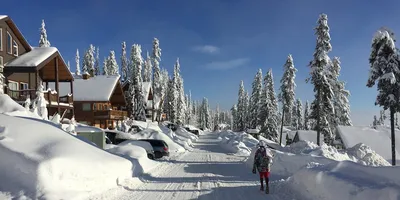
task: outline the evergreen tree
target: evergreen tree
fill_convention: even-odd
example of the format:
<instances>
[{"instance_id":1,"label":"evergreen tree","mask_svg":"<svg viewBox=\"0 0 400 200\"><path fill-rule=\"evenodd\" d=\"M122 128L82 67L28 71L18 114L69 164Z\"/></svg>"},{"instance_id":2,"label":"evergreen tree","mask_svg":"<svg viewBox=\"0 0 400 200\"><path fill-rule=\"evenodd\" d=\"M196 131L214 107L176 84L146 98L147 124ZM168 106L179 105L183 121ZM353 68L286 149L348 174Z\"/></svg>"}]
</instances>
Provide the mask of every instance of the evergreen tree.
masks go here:
<instances>
[{"instance_id":1,"label":"evergreen tree","mask_svg":"<svg viewBox=\"0 0 400 200\"><path fill-rule=\"evenodd\" d=\"M332 88L326 74L331 61L328 55L332 48L330 42L329 27L327 21L328 19L326 14L321 14L318 19L317 26L315 29L315 35L317 36L316 45L315 51L313 56L314 58L309 65L311 69L311 82L314 86L315 98L311 105L312 112L310 114L310 118L316 120L317 138L317 144L320 145L320 134L323 134L325 143L330 144L333 142L334 137L329 120L334 114L334 109L332 103L333 95Z\"/></svg>"},{"instance_id":2,"label":"evergreen tree","mask_svg":"<svg viewBox=\"0 0 400 200\"><path fill-rule=\"evenodd\" d=\"M260 133L264 134L266 138L276 142L278 141L278 105L274 88L272 69L270 69L267 74L266 77L267 97L267 105L266 105L268 109L267 113L267 117L266 121L261 129Z\"/></svg>"},{"instance_id":3,"label":"evergreen tree","mask_svg":"<svg viewBox=\"0 0 400 200\"><path fill-rule=\"evenodd\" d=\"M137 44L133 44L135 45L132 45L131 54L131 67L133 74L132 72L131 79L131 85L135 88L133 89L134 93L134 98L135 108L134 115L136 120L145 121L146 121L145 112L145 108L146 108L142 85L142 70L143 60L141 55L142 51L141 50L141 46ZM114 59L115 61L115 56Z\"/></svg>"},{"instance_id":4,"label":"evergreen tree","mask_svg":"<svg viewBox=\"0 0 400 200\"><path fill-rule=\"evenodd\" d=\"M75 74L77 75L81 75L80 66L80 60L79 51L77 48L75 60L76 62L76 70Z\"/></svg>"},{"instance_id":5,"label":"evergreen tree","mask_svg":"<svg viewBox=\"0 0 400 200\"><path fill-rule=\"evenodd\" d=\"M370 66L370 72L367 84L367 87L373 87L377 81L377 85L378 95L375 104L376 105L382 106L384 110L389 109L390 113L392 146L392 165L396 165L395 144L395 135L394 118L394 114L400 110L400 104L398 103L400 100L400 88L398 82L400 80L399 59L398 51L395 46L395 42L393 34L389 33L386 29L379 29L375 35L372 42L372 48L369 60Z\"/></svg>"},{"instance_id":6,"label":"evergreen tree","mask_svg":"<svg viewBox=\"0 0 400 200\"><path fill-rule=\"evenodd\" d=\"M334 57L332 64L329 69L330 73L331 84L332 86L334 96L334 100L333 102L335 114L334 116L334 120L330 120L334 123L335 127L337 125L351 126L352 124L350 116L350 107L348 99L350 92L344 88L346 84L342 81L338 80L340 73L341 66L340 65L340 61L338 57Z\"/></svg>"},{"instance_id":7,"label":"evergreen tree","mask_svg":"<svg viewBox=\"0 0 400 200\"><path fill-rule=\"evenodd\" d=\"M301 130L304 129L304 126L302 122L303 122L303 114L302 103L300 99L297 99L296 106L296 112L295 114L298 121L297 124L297 130Z\"/></svg>"},{"instance_id":8,"label":"evergreen tree","mask_svg":"<svg viewBox=\"0 0 400 200\"><path fill-rule=\"evenodd\" d=\"M379 123L377 119L376 115L374 115L373 128L375 129L378 127L376 126L380 124Z\"/></svg>"},{"instance_id":9,"label":"evergreen tree","mask_svg":"<svg viewBox=\"0 0 400 200\"><path fill-rule=\"evenodd\" d=\"M161 77L161 71L159 65L159 63L161 59L161 49L159 45L159 41L156 37L155 39L154 37L152 51L153 49L152 55L152 59L154 70L153 84L152 82L154 94L153 99L154 102L157 102L156 98L157 99L162 99L162 92L160 87Z\"/></svg>"},{"instance_id":10,"label":"evergreen tree","mask_svg":"<svg viewBox=\"0 0 400 200\"><path fill-rule=\"evenodd\" d=\"M108 75L119 75L119 67L116 60L115 53L113 50L111 50L107 62Z\"/></svg>"},{"instance_id":11,"label":"evergreen tree","mask_svg":"<svg viewBox=\"0 0 400 200\"><path fill-rule=\"evenodd\" d=\"M293 109L292 108L295 104L295 86L296 88L295 79L295 74L298 70L294 67L292 55L289 54L285 64L284 67L284 72L281 81L281 85L280 89L281 91L279 95L279 101L283 103L282 104L284 111L284 125L291 125L292 119L292 113Z\"/></svg>"},{"instance_id":12,"label":"evergreen tree","mask_svg":"<svg viewBox=\"0 0 400 200\"><path fill-rule=\"evenodd\" d=\"M309 114L309 103L307 99L304 110L304 130L308 130L310 129Z\"/></svg>"},{"instance_id":13,"label":"evergreen tree","mask_svg":"<svg viewBox=\"0 0 400 200\"><path fill-rule=\"evenodd\" d=\"M220 109L218 104L217 104L214 117L214 123L215 125L219 125L220 123Z\"/></svg>"},{"instance_id":14,"label":"evergreen tree","mask_svg":"<svg viewBox=\"0 0 400 200\"><path fill-rule=\"evenodd\" d=\"M94 69L95 67L95 75L101 75L100 66L99 51L99 47L97 47L96 57L95 62Z\"/></svg>"},{"instance_id":15,"label":"evergreen tree","mask_svg":"<svg viewBox=\"0 0 400 200\"><path fill-rule=\"evenodd\" d=\"M125 81L130 80L130 76L131 74L128 70L128 62L126 50L126 42L124 42L126 41L122 42L122 49L121 62L121 66L122 80Z\"/></svg>"},{"instance_id":16,"label":"evergreen tree","mask_svg":"<svg viewBox=\"0 0 400 200\"><path fill-rule=\"evenodd\" d=\"M259 117L260 108L262 91L262 82L263 80L262 71L260 68L254 78L254 80L252 84L252 92L250 100L249 114L250 122L250 128L254 129L258 127L257 126L261 125Z\"/></svg>"},{"instance_id":17,"label":"evergreen tree","mask_svg":"<svg viewBox=\"0 0 400 200\"><path fill-rule=\"evenodd\" d=\"M180 124L184 124L185 108L184 91L183 84L183 80L180 74L180 67L179 58L178 58L175 64L174 69L174 82L177 94L176 111L176 123Z\"/></svg>"},{"instance_id":18,"label":"evergreen tree","mask_svg":"<svg viewBox=\"0 0 400 200\"><path fill-rule=\"evenodd\" d=\"M250 128L250 97L248 91L245 92L244 105L244 113L245 129L243 130L246 130Z\"/></svg>"},{"instance_id":19,"label":"evergreen tree","mask_svg":"<svg viewBox=\"0 0 400 200\"><path fill-rule=\"evenodd\" d=\"M71 70L70 67L70 61L67 62L67 67L69 71Z\"/></svg>"},{"instance_id":20,"label":"evergreen tree","mask_svg":"<svg viewBox=\"0 0 400 200\"><path fill-rule=\"evenodd\" d=\"M91 75L92 77L94 76L95 68L94 69L95 59L94 55L95 49L94 47L91 43L89 49L85 52L83 61L82 66L82 70L84 74L87 73Z\"/></svg>"},{"instance_id":21,"label":"evergreen tree","mask_svg":"<svg viewBox=\"0 0 400 200\"><path fill-rule=\"evenodd\" d=\"M208 99L204 97L201 105L200 116L200 128L204 129L202 130L210 129L211 124L210 121L210 114L208 102Z\"/></svg>"},{"instance_id":22,"label":"evergreen tree","mask_svg":"<svg viewBox=\"0 0 400 200\"><path fill-rule=\"evenodd\" d=\"M40 34L39 47L50 47L50 43L47 37L47 32L45 28L45 23L43 19L42 22L40 30Z\"/></svg>"},{"instance_id":23,"label":"evergreen tree","mask_svg":"<svg viewBox=\"0 0 400 200\"><path fill-rule=\"evenodd\" d=\"M151 58L149 54L149 52L147 52L147 57L144 65L143 80L145 82L150 82L152 78L152 63Z\"/></svg>"},{"instance_id":24,"label":"evergreen tree","mask_svg":"<svg viewBox=\"0 0 400 200\"><path fill-rule=\"evenodd\" d=\"M109 75L108 63L109 57L105 58L107 57L104 57L103 64L103 75Z\"/></svg>"},{"instance_id":25,"label":"evergreen tree","mask_svg":"<svg viewBox=\"0 0 400 200\"><path fill-rule=\"evenodd\" d=\"M246 101L244 85L243 81L241 81L238 95L237 112L237 131L244 131L246 127L246 109L247 111L246 104L247 104Z\"/></svg>"},{"instance_id":26,"label":"evergreen tree","mask_svg":"<svg viewBox=\"0 0 400 200\"><path fill-rule=\"evenodd\" d=\"M298 121L299 121L297 117L298 117L297 114L297 105L295 100L293 107L292 108L292 115L291 119L292 121L291 126L296 130L298 130Z\"/></svg>"},{"instance_id":27,"label":"evergreen tree","mask_svg":"<svg viewBox=\"0 0 400 200\"><path fill-rule=\"evenodd\" d=\"M265 123L267 123L268 107L269 103L267 102L269 101L268 94L268 84L267 75L265 75L263 80L263 84L261 96L259 112L260 126L263 127L264 127Z\"/></svg>"}]
</instances>

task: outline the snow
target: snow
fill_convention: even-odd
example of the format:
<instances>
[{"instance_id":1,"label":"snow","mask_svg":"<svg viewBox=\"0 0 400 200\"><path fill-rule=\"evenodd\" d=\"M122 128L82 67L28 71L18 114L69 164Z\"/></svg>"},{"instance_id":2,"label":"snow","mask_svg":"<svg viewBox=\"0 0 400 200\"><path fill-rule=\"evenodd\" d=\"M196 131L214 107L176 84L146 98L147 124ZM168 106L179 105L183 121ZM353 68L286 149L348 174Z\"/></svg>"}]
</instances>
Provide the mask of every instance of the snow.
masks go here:
<instances>
[{"instance_id":1,"label":"snow","mask_svg":"<svg viewBox=\"0 0 400 200\"><path fill-rule=\"evenodd\" d=\"M131 138L134 139L156 139L163 140L167 143L170 152L184 152L185 150L185 148L178 144L160 130L159 131L152 129L146 129L142 131L137 133L133 133Z\"/></svg>"},{"instance_id":2,"label":"snow","mask_svg":"<svg viewBox=\"0 0 400 200\"><path fill-rule=\"evenodd\" d=\"M57 52L58 52L57 48L53 47L32 47L34 48L30 51L26 53L19 56L15 59L5 65L7 67L36 67L43 62L52 55Z\"/></svg>"},{"instance_id":3,"label":"snow","mask_svg":"<svg viewBox=\"0 0 400 200\"><path fill-rule=\"evenodd\" d=\"M137 141L133 140L129 140L128 141L120 142L122 143L118 144L118 146L129 145L135 145L141 147L146 150L150 151L154 151L154 150L150 143L145 141Z\"/></svg>"},{"instance_id":4,"label":"snow","mask_svg":"<svg viewBox=\"0 0 400 200\"><path fill-rule=\"evenodd\" d=\"M300 130L296 131L299 137L299 140L308 141L310 141L316 144L317 142L317 132L312 130ZM323 142L323 136L321 132L320 143L321 145Z\"/></svg>"},{"instance_id":5,"label":"snow","mask_svg":"<svg viewBox=\"0 0 400 200\"><path fill-rule=\"evenodd\" d=\"M13 100L6 94L0 94L0 114L2 113L7 115L14 116L30 117L31 118L41 119L41 117L27 110L19 104Z\"/></svg>"},{"instance_id":6,"label":"snow","mask_svg":"<svg viewBox=\"0 0 400 200\"><path fill-rule=\"evenodd\" d=\"M118 82L120 77L119 75L115 76L111 75L109 76L103 75L99 75L85 80L77 76L75 76L73 87L73 101L109 101L116 85ZM64 83L59 84L60 90L60 95L67 95L70 91L70 84ZM51 83L48 87L52 87Z\"/></svg>"},{"instance_id":7,"label":"snow","mask_svg":"<svg viewBox=\"0 0 400 200\"><path fill-rule=\"evenodd\" d=\"M31 199L41 198L48 199L54 199L61 196L65 199L70 199L87 196L87 191L99 191L115 187L119 179L132 176L132 164L127 160L113 155L93 146L87 144L76 137L67 133L51 123L42 120L16 117L0 114L0 157L8 162L0 162L0 180L11 180L9 181L0 183L0 191L16 197L16 198L25 196Z\"/></svg>"},{"instance_id":8,"label":"snow","mask_svg":"<svg viewBox=\"0 0 400 200\"><path fill-rule=\"evenodd\" d=\"M0 15L0 20L1 20L8 17L7 15Z\"/></svg>"},{"instance_id":9,"label":"snow","mask_svg":"<svg viewBox=\"0 0 400 200\"><path fill-rule=\"evenodd\" d=\"M337 132L340 136L344 144L345 148L350 148L358 144L358 143L362 143L368 146L384 158L389 161L391 161L391 137L390 128L382 126L377 126L377 129L369 127L363 126L339 126ZM400 130L396 130L396 143L400 145ZM400 155L400 146L396 144L396 155Z\"/></svg>"},{"instance_id":10,"label":"snow","mask_svg":"<svg viewBox=\"0 0 400 200\"><path fill-rule=\"evenodd\" d=\"M116 145L107 145L106 151L123 157L131 161L133 166L134 166L133 171L134 176L138 176L144 173L146 173L153 169L153 168L157 166L158 163L154 161L149 159L147 156L146 148L150 148L153 149L149 143L140 141L126 141Z\"/></svg>"},{"instance_id":11,"label":"snow","mask_svg":"<svg viewBox=\"0 0 400 200\"><path fill-rule=\"evenodd\" d=\"M149 94L150 94L151 86L152 86L151 82L142 82L142 86L143 92L146 102L147 102Z\"/></svg>"},{"instance_id":12,"label":"snow","mask_svg":"<svg viewBox=\"0 0 400 200\"><path fill-rule=\"evenodd\" d=\"M220 133L218 138L221 140L220 143L223 148L231 153L232 153L239 156L249 156L251 152L251 148L256 146L258 144L258 140L255 139L255 138L248 134L244 132L237 133L230 131L224 131Z\"/></svg>"}]
</instances>

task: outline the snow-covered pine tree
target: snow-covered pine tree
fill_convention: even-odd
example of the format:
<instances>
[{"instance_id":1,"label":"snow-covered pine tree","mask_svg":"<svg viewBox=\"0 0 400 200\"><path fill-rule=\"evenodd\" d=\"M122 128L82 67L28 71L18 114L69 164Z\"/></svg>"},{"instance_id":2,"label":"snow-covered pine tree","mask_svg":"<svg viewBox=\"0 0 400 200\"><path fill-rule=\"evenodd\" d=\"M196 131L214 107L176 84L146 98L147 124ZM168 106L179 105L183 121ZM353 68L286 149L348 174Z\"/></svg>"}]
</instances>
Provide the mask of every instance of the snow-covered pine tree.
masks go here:
<instances>
[{"instance_id":1,"label":"snow-covered pine tree","mask_svg":"<svg viewBox=\"0 0 400 200\"><path fill-rule=\"evenodd\" d=\"M280 102L281 102L284 110L284 125L288 125L287 126L291 125L292 121L292 113L293 109L292 108L295 104L295 86L296 88L295 79L295 74L298 70L294 67L292 55L290 54L289 54L286 61L284 65L284 72L280 82L281 82L280 92L278 97Z\"/></svg>"},{"instance_id":2,"label":"snow-covered pine tree","mask_svg":"<svg viewBox=\"0 0 400 200\"><path fill-rule=\"evenodd\" d=\"M258 124L262 127L264 127L265 123L267 122L268 108L269 103L267 102L269 101L268 94L268 89L267 84L268 86L267 79L267 75L265 75L263 79L263 84L261 96L260 101L259 111L258 116L259 114L260 124Z\"/></svg>"},{"instance_id":3,"label":"snow-covered pine tree","mask_svg":"<svg viewBox=\"0 0 400 200\"><path fill-rule=\"evenodd\" d=\"M36 97L37 95L35 102L36 100L37 112L37 113L42 119L47 120L48 120L48 112L46 104L46 101L44 95L44 86L40 83L37 91L36 92Z\"/></svg>"},{"instance_id":4,"label":"snow-covered pine tree","mask_svg":"<svg viewBox=\"0 0 400 200\"><path fill-rule=\"evenodd\" d=\"M126 42L124 42L126 41L122 42L122 50L121 61L121 65L122 81L123 81L126 82L124 81L130 80L130 76L131 74L128 70L128 62L126 50Z\"/></svg>"},{"instance_id":5,"label":"snow-covered pine tree","mask_svg":"<svg viewBox=\"0 0 400 200\"><path fill-rule=\"evenodd\" d=\"M219 125L220 123L220 110L219 105L218 103L215 110L214 121L214 125Z\"/></svg>"},{"instance_id":6,"label":"snow-covered pine tree","mask_svg":"<svg viewBox=\"0 0 400 200\"><path fill-rule=\"evenodd\" d=\"M395 125L398 130L399 128L398 117L398 113L396 113L395 116Z\"/></svg>"},{"instance_id":7,"label":"snow-covered pine tree","mask_svg":"<svg viewBox=\"0 0 400 200\"><path fill-rule=\"evenodd\" d=\"M177 95L176 110L176 123L178 124L182 124L184 123L185 111L185 104L184 95L183 80L180 74L180 68L179 57L176 61L174 68L174 81L178 97Z\"/></svg>"},{"instance_id":8,"label":"snow-covered pine tree","mask_svg":"<svg viewBox=\"0 0 400 200\"><path fill-rule=\"evenodd\" d=\"M157 102L157 100L163 98L160 96L162 96L160 87L161 79L161 71L159 65L159 63L161 59L161 49L159 44L159 40L156 38L153 39L153 44L152 51L153 49L152 55L152 59L154 70L154 72L152 86L154 94L153 95L153 101L156 102ZM153 114L152 120L155 120L156 115L155 117ZM154 109L154 103L153 105L153 111ZM174 113L174 117L176 117L175 115Z\"/></svg>"},{"instance_id":9,"label":"snow-covered pine tree","mask_svg":"<svg viewBox=\"0 0 400 200\"><path fill-rule=\"evenodd\" d=\"M39 47L50 47L50 43L47 37L47 32L45 28L45 23L43 19L42 21L40 30L40 34Z\"/></svg>"},{"instance_id":10,"label":"snow-covered pine tree","mask_svg":"<svg viewBox=\"0 0 400 200\"><path fill-rule=\"evenodd\" d=\"M111 50L107 62L108 75L119 75L119 67L116 60L115 53L113 50Z\"/></svg>"},{"instance_id":11,"label":"snow-covered pine tree","mask_svg":"<svg viewBox=\"0 0 400 200\"><path fill-rule=\"evenodd\" d=\"M204 129L202 130L210 129L210 124L211 126L210 119L210 114L208 102L208 99L204 97L202 102L201 109L201 122L200 127Z\"/></svg>"},{"instance_id":12,"label":"snow-covered pine tree","mask_svg":"<svg viewBox=\"0 0 400 200\"><path fill-rule=\"evenodd\" d=\"M398 50L395 46L394 36L384 29L378 30L373 39L371 52L369 60L370 66L370 72L367 84L367 87L373 87L377 83L377 87L378 93L375 105L382 106L384 110L389 109L390 113L392 146L392 165L396 165L395 144L395 138L394 115L396 112L400 111L400 104L398 103L400 100L400 87L398 83L400 79L399 61L399 57Z\"/></svg>"},{"instance_id":13,"label":"snow-covered pine tree","mask_svg":"<svg viewBox=\"0 0 400 200\"><path fill-rule=\"evenodd\" d=\"M147 52L147 56L144 64L143 81L146 82L150 82L152 79L152 63L151 58L148 51Z\"/></svg>"},{"instance_id":14,"label":"snow-covered pine tree","mask_svg":"<svg viewBox=\"0 0 400 200\"><path fill-rule=\"evenodd\" d=\"M263 70L259 69L254 78L254 80L252 84L252 92L250 100L249 112L250 128L254 129L261 124L260 121L259 116L261 99L262 91L262 84L263 78L262 71Z\"/></svg>"},{"instance_id":15,"label":"snow-covered pine tree","mask_svg":"<svg viewBox=\"0 0 400 200\"><path fill-rule=\"evenodd\" d=\"M166 104L165 102L166 107L167 119L172 122L174 122L176 114L175 112L176 110L176 90L173 78L169 78L168 85L166 100Z\"/></svg>"},{"instance_id":16,"label":"snow-covered pine tree","mask_svg":"<svg viewBox=\"0 0 400 200\"><path fill-rule=\"evenodd\" d=\"M304 122L303 127L304 125L304 130L310 130L309 114L309 103L307 99L304 109Z\"/></svg>"},{"instance_id":17,"label":"snow-covered pine tree","mask_svg":"<svg viewBox=\"0 0 400 200\"><path fill-rule=\"evenodd\" d=\"M340 65L341 63L339 58L338 57L334 57L332 64L329 68L331 83L334 96L334 98L333 102L335 114L334 116L334 120L330 121L334 122L335 128L337 124L338 125L351 126L352 124L350 116L350 107L348 98L350 94L349 90L345 90L345 84L344 82L339 80L338 78L340 74L341 67Z\"/></svg>"},{"instance_id":18,"label":"snow-covered pine tree","mask_svg":"<svg viewBox=\"0 0 400 200\"><path fill-rule=\"evenodd\" d=\"M103 64L103 75L107 75L105 76L109 75L108 63L109 57L104 57Z\"/></svg>"},{"instance_id":19,"label":"snow-covered pine tree","mask_svg":"<svg viewBox=\"0 0 400 200\"><path fill-rule=\"evenodd\" d=\"M146 105L143 92L142 83L143 83L142 78L142 71L143 59L141 55L142 51L141 50L141 45L135 44L133 46L132 44L131 55L131 67L133 74L132 72L131 78L132 76L131 84L134 88L134 94L135 108L134 115L136 120L145 121L146 121L145 111Z\"/></svg>"},{"instance_id":20,"label":"snow-covered pine tree","mask_svg":"<svg viewBox=\"0 0 400 200\"><path fill-rule=\"evenodd\" d=\"M270 68L266 76L267 97L268 100L266 105L268 109L267 113L267 117L266 121L261 129L260 133L264 133L265 137L273 141L278 142L278 104L274 88L274 84L272 70Z\"/></svg>"},{"instance_id":21,"label":"snow-covered pine tree","mask_svg":"<svg viewBox=\"0 0 400 200\"><path fill-rule=\"evenodd\" d=\"M330 144L334 141L334 137L329 120L331 116L334 116L334 109L332 103L333 95L332 88L326 74L331 61L328 55L332 48L330 42L329 27L327 22L328 18L326 14L321 14L317 22L317 26L315 29L315 34L317 37L316 42L316 46L315 51L313 55L314 59L310 63L309 65L311 69L310 76L311 82L314 86L315 98L311 105L312 112L310 113L310 117L316 121L317 137L317 144L320 145L320 134L323 134L325 143Z\"/></svg>"},{"instance_id":22,"label":"snow-covered pine tree","mask_svg":"<svg viewBox=\"0 0 400 200\"><path fill-rule=\"evenodd\" d=\"M101 75L100 66L99 50L99 47L97 47L96 50L95 63L94 65L95 73L93 74L97 75Z\"/></svg>"},{"instance_id":23,"label":"snow-covered pine tree","mask_svg":"<svg viewBox=\"0 0 400 200\"><path fill-rule=\"evenodd\" d=\"M246 99L245 94L244 83L245 82L241 81L238 94L237 113L237 131L244 131L246 127Z\"/></svg>"},{"instance_id":24,"label":"snow-covered pine tree","mask_svg":"<svg viewBox=\"0 0 400 200\"><path fill-rule=\"evenodd\" d=\"M79 50L77 49L75 58L76 64L76 70L75 74L77 75L81 75L80 66L80 61Z\"/></svg>"},{"instance_id":25,"label":"snow-covered pine tree","mask_svg":"<svg viewBox=\"0 0 400 200\"><path fill-rule=\"evenodd\" d=\"M69 71L71 70L70 67L70 61L68 59L67 63L67 67ZM1 71L1 70L0 69L0 71Z\"/></svg>"},{"instance_id":26,"label":"snow-covered pine tree","mask_svg":"<svg viewBox=\"0 0 400 200\"><path fill-rule=\"evenodd\" d=\"M170 112L171 122L175 123L178 121L176 121L178 117L177 116L177 108L178 96L178 92L176 87L178 83L178 77L176 74L175 70L174 69L174 74L172 78L172 80L170 86L170 96L169 94L170 108L171 109Z\"/></svg>"},{"instance_id":27,"label":"snow-covered pine tree","mask_svg":"<svg viewBox=\"0 0 400 200\"><path fill-rule=\"evenodd\" d=\"M377 119L377 117L375 114L374 117L373 124L372 124L374 129L378 128L377 127L378 124L379 126L379 123Z\"/></svg>"},{"instance_id":28,"label":"snow-covered pine tree","mask_svg":"<svg viewBox=\"0 0 400 200\"><path fill-rule=\"evenodd\" d=\"M245 129L243 130L246 130L250 128L250 99L249 92L247 91L245 92L244 105L244 113Z\"/></svg>"},{"instance_id":29,"label":"snow-covered pine tree","mask_svg":"<svg viewBox=\"0 0 400 200\"><path fill-rule=\"evenodd\" d=\"M170 80L168 72L166 69L162 69L161 71L161 75L160 80L161 81L160 88L161 97L160 102L158 106L159 109L157 109L158 115L158 120L161 120L161 112L162 112L161 108L166 102L167 97L168 93L168 85ZM165 111L164 112L165 114Z\"/></svg>"},{"instance_id":30,"label":"snow-covered pine tree","mask_svg":"<svg viewBox=\"0 0 400 200\"><path fill-rule=\"evenodd\" d=\"M297 129L300 130L304 129L303 118L303 108L302 103L300 99L297 99L296 104L296 117L298 121L297 124Z\"/></svg>"},{"instance_id":31,"label":"snow-covered pine tree","mask_svg":"<svg viewBox=\"0 0 400 200\"><path fill-rule=\"evenodd\" d=\"M95 59L94 55L95 51L95 48L91 43L89 49L85 52L83 61L82 66L83 66L82 69L83 73L89 73L92 77L94 76L95 68L94 69Z\"/></svg>"}]
</instances>

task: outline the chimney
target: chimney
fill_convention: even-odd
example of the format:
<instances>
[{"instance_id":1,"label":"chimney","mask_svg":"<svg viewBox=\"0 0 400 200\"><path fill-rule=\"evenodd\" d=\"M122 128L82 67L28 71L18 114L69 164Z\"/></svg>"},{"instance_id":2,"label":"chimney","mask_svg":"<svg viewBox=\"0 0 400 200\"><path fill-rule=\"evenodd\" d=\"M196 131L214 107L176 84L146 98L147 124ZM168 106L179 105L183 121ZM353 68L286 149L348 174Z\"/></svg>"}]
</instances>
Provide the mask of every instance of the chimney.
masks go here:
<instances>
[{"instance_id":1,"label":"chimney","mask_svg":"<svg viewBox=\"0 0 400 200\"><path fill-rule=\"evenodd\" d=\"M90 78L90 74L88 73L84 73L82 76L83 79L86 80Z\"/></svg>"}]
</instances>

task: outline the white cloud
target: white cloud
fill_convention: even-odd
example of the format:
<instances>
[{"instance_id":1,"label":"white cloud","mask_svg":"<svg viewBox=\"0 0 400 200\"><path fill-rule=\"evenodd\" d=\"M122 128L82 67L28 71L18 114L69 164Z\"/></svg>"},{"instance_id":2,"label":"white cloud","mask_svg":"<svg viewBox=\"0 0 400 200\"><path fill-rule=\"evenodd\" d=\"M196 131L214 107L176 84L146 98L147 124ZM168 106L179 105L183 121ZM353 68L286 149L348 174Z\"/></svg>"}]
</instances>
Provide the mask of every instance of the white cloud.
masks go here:
<instances>
[{"instance_id":1,"label":"white cloud","mask_svg":"<svg viewBox=\"0 0 400 200\"><path fill-rule=\"evenodd\" d=\"M218 47L211 45L205 45L203 46L197 46L193 48L194 51L203 52L201 53L215 54L220 52L220 49Z\"/></svg>"},{"instance_id":2,"label":"white cloud","mask_svg":"<svg viewBox=\"0 0 400 200\"><path fill-rule=\"evenodd\" d=\"M224 61L217 61L208 63L205 67L208 69L215 70L225 70L239 67L244 65L248 63L249 61L249 59L247 58L239 58L237 59L230 60Z\"/></svg>"}]
</instances>

